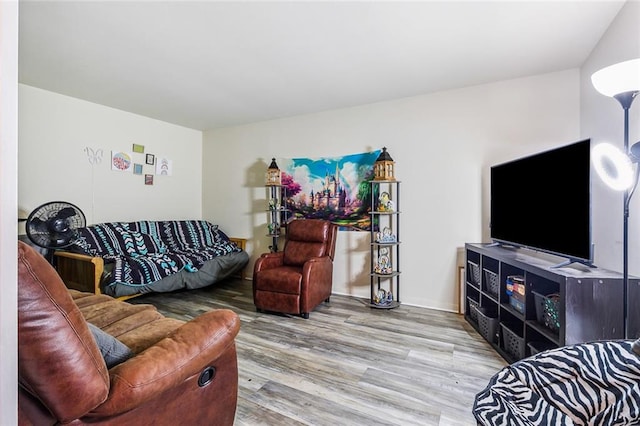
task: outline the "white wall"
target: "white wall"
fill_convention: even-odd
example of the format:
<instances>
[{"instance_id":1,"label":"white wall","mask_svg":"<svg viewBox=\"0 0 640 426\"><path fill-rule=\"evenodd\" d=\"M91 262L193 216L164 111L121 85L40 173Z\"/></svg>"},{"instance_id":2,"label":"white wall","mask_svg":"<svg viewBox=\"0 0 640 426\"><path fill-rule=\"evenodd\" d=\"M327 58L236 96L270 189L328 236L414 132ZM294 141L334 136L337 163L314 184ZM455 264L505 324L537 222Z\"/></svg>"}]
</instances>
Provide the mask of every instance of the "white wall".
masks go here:
<instances>
[{"instance_id":1,"label":"white wall","mask_svg":"<svg viewBox=\"0 0 640 426\"><path fill-rule=\"evenodd\" d=\"M17 268L16 224L17 220L17 161L18 97L18 1L9 2L0 1L0 92L1 96L0 111L0 284L2 291L0 301L0 424L7 425L17 424Z\"/></svg>"},{"instance_id":2,"label":"white wall","mask_svg":"<svg viewBox=\"0 0 640 426\"><path fill-rule=\"evenodd\" d=\"M29 212L43 203L58 200L69 201L82 209L89 223L112 221L200 218L202 198L202 133L197 131L24 85L19 85L19 207ZM131 152L133 143L145 145L145 152L160 157L167 157L173 161L173 176L154 176L154 185L145 185L144 176L112 171L110 166L111 150ZM95 151L103 149L103 157L100 163L92 165L86 151L87 147ZM145 164L145 154L135 154L134 161ZM144 165L143 173L155 173L153 166Z\"/></svg>"},{"instance_id":3,"label":"white wall","mask_svg":"<svg viewBox=\"0 0 640 426\"><path fill-rule=\"evenodd\" d=\"M269 241L266 237L266 190L263 186L265 172L271 157L281 158L337 156L373 150L386 146L396 163L396 177L402 181L401 192L401 299L403 303L455 311L457 307L456 292L456 250L467 242L479 242L487 232L488 196L483 181L491 164L577 140L579 133L579 71L575 69L567 71L339 110L204 132L203 217L222 224L231 234L250 238L249 251L253 259L268 249ZM334 275L334 292L363 297L369 296L369 237L367 233L339 232Z\"/></svg>"},{"instance_id":4,"label":"white wall","mask_svg":"<svg viewBox=\"0 0 640 426\"><path fill-rule=\"evenodd\" d=\"M623 61L640 57L640 2L632 1L626 3L581 68L581 132L583 136L592 138L592 143L609 142L623 149L623 110L617 100L603 96L593 88L590 78L594 72L604 67ZM622 272L622 212L623 196L621 192L615 192L607 188L595 174L592 183L592 207L593 221L592 230L595 243L595 263L601 267ZM640 276L640 195L637 192L631 200L629 224L629 274ZM640 100L636 99L629 110L630 128L629 146L640 140Z\"/></svg>"}]
</instances>

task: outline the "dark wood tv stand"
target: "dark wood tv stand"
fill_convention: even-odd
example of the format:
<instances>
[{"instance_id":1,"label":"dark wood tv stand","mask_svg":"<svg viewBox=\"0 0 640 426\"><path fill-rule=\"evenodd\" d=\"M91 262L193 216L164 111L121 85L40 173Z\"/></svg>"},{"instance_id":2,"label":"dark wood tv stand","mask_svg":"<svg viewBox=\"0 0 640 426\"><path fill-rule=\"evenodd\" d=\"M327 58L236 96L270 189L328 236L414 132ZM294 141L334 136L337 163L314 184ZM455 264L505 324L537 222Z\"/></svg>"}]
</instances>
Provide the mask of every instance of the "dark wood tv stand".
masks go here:
<instances>
[{"instance_id":1,"label":"dark wood tv stand","mask_svg":"<svg viewBox=\"0 0 640 426\"><path fill-rule=\"evenodd\" d=\"M596 340L624 339L623 296L622 276L618 273L599 268L590 268L580 264L557 267L557 260L523 249L516 249L487 244L466 244L465 291L465 319L510 363L545 349ZM507 288L507 277L522 277L525 293L519 305L517 301L511 306ZM629 282L630 289L640 289L640 279L632 278ZM629 295L637 300L640 290L632 290ZM550 309L539 309L545 306Z\"/></svg>"}]
</instances>

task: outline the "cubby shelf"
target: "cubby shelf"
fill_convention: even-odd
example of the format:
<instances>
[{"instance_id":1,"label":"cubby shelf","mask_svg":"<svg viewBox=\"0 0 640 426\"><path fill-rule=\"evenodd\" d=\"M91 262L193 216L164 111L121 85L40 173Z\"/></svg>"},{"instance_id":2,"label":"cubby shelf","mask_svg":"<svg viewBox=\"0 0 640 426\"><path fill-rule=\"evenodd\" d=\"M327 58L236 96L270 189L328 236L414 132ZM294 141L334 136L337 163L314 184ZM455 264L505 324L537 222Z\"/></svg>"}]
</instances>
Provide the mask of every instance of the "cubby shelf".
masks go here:
<instances>
[{"instance_id":1,"label":"cubby shelf","mask_svg":"<svg viewBox=\"0 0 640 426\"><path fill-rule=\"evenodd\" d=\"M534 353L533 347L550 348L597 340L624 339L623 291L621 274L599 268L589 268L583 265L571 265L556 268L557 260L528 250L491 245L467 243L465 247L466 257L465 286L465 319L510 363ZM507 286L507 277L518 276L524 284L525 293L523 303L516 304L525 312L518 311L510 302ZM479 325L478 316L484 320L483 315L501 324L492 336L486 335L488 329ZM640 280L632 279L629 285L638 286ZM554 297L535 298L534 292L544 296L554 295ZM549 320L545 326L543 319ZM560 329L552 330L558 325ZM495 290L497 281L497 295Z\"/></svg>"}]
</instances>

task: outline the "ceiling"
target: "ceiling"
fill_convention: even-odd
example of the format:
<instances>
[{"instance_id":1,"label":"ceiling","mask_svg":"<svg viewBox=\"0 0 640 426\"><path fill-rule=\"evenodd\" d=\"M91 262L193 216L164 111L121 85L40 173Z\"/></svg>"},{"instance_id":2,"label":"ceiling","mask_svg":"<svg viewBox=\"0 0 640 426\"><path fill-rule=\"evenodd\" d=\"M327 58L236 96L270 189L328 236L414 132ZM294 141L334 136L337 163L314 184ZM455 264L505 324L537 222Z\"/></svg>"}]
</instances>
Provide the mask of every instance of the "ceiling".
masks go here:
<instances>
[{"instance_id":1,"label":"ceiling","mask_svg":"<svg viewBox=\"0 0 640 426\"><path fill-rule=\"evenodd\" d=\"M183 126L203 130L354 106L479 84L579 67L590 53L625 1L413 1L353 1L226 2L212 1L21 1L19 8L19 78L22 83Z\"/></svg>"}]
</instances>

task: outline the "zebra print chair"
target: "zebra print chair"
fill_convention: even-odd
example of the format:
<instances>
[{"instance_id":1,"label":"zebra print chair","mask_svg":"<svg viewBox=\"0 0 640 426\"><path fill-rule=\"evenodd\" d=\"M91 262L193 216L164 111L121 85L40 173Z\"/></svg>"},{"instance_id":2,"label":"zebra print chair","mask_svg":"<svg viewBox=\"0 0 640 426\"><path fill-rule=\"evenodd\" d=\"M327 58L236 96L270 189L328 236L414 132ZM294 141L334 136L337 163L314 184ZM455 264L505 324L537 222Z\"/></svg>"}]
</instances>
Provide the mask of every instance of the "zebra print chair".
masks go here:
<instances>
[{"instance_id":1,"label":"zebra print chair","mask_svg":"<svg viewBox=\"0 0 640 426\"><path fill-rule=\"evenodd\" d=\"M511 426L552 425L640 425L640 338L636 341L608 341L578 344L543 352L505 367L492 378L486 388L475 397L473 413L479 425L507 425Z\"/></svg>"}]
</instances>

